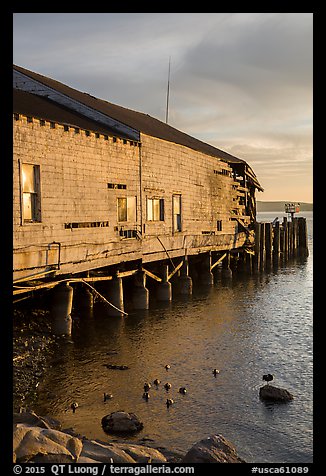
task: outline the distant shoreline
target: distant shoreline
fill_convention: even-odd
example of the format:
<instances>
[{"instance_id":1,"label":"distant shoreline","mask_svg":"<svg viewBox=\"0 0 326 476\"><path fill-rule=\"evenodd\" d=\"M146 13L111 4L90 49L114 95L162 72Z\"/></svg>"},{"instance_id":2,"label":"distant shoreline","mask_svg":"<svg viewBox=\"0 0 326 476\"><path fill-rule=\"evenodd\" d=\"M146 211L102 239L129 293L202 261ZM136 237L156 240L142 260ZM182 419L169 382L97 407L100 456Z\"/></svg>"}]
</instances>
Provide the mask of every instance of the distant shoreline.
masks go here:
<instances>
[{"instance_id":1,"label":"distant shoreline","mask_svg":"<svg viewBox=\"0 0 326 476\"><path fill-rule=\"evenodd\" d=\"M257 212L261 212L276 211L284 212L284 207L285 203L290 203L290 201L257 201ZM307 211L313 211L313 203L300 202L296 202L296 203L300 203L300 211L304 212Z\"/></svg>"}]
</instances>

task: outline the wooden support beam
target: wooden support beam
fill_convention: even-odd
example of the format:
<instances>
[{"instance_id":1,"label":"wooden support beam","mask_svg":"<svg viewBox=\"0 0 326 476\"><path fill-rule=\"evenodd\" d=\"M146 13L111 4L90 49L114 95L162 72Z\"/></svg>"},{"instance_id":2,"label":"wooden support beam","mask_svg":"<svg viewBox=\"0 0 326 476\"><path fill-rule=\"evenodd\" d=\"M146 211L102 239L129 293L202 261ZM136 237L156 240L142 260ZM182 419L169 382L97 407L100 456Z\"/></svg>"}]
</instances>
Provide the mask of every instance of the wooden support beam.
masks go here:
<instances>
[{"instance_id":1,"label":"wooden support beam","mask_svg":"<svg viewBox=\"0 0 326 476\"><path fill-rule=\"evenodd\" d=\"M159 282L162 282L162 278L161 278L157 276L153 273L143 268L142 267L142 271L145 272L146 275L155 280Z\"/></svg>"},{"instance_id":2,"label":"wooden support beam","mask_svg":"<svg viewBox=\"0 0 326 476\"><path fill-rule=\"evenodd\" d=\"M212 265L210 268L211 272L227 255L227 253L225 253L213 264Z\"/></svg>"},{"instance_id":3,"label":"wooden support beam","mask_svg":"<svg viewBox=\"0 0 326 476\"><path fill-rule=\"evenodd\" d=\"M255 254L255 253L252 249L246 248L244 250L246 253L254 256Z\"/></svg>"},{"instance_id":4,"label":"wooden support beam","mask_svg":"<svg viewBox=\"0 0 326 476\"><path fill-rule=\"evenodd\" d=\"M172 278L177 271L181 268L184 262L184 260L182 260L175 268L168 276L168 281Z\"/></svg>"}]
</instances>

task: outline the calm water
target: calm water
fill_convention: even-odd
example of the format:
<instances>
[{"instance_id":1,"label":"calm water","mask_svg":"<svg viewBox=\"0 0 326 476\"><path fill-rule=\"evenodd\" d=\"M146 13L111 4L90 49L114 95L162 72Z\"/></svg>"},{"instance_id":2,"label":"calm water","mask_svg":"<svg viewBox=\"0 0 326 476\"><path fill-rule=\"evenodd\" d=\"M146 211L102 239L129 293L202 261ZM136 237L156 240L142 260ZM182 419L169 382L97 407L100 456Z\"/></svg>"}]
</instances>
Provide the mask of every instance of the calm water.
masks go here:
<instances>
[{"instance_id":1,"label":"calm water","mask_svg":"<svg viewBox=\"0 0 326 476\"><path fill-rule=\"evenodd\" d=\"M193 297L184 299L174 299L170 305L159 306L154 303L149 311L131 312L127 318L110 318L96 309L94 318L75 315L72 342L62 341L44 381L39 387L39 399L35 410L42 414L48 413L62 421L64 427L71 427L90 438L108 439L101 429L101 418L110 412L121 409L136 413L144 423L144 429L134 438L150 437L163 446L185 452L198 440L215 433L221 433L235 444L239 454L248 462L306 463L312 461L312 262L312 213L302 213L308 220L310 255L305 262L293 262L274 271L256 276L236 276L231 285L219 281L210 289L195 287ZM292 402L285 404L266 404L260 401L258 394L263 373L274 373L274 384L287 389L296 396ZM144 381L152 382L157 377L163 382L157 390L152 385L150 401L146 402L142 397ZM162 386L167 380L173 384L169 393L176 402L168 410L165 404L167 393ZM265 213L258 216L259 220L272 221L277 215L282 221L282 213ZM104 364L127 364L131 369L123 371L107 369ZM72 401L78 401L79 407L75 414L66 410ZM115 397L104 404L102 392L111 392ZM185 396L178 393L179 386L187 386L188 392ZM212 373L213 368L218 368L220 372L216 379ZM163 366L168 362L172 368L167 372Z\"/></svg>"}]
</instances>

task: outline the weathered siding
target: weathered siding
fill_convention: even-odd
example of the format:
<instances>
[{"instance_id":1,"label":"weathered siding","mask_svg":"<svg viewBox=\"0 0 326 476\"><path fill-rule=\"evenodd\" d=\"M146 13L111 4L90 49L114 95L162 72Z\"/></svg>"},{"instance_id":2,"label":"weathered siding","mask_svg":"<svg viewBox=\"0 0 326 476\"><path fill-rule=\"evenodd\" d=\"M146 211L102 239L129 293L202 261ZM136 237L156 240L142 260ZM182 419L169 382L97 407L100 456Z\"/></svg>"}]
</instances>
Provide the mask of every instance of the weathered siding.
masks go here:
<instances>
[{"instance_id":1,"label":"weathered siding","mask_svg":"<svg viewBox=\"0 0 326 476\"><path fill-rule=\"evenodd\" d=\"M59 250L55 243L60 243L60 273L74 273L140 258L145 262L167 258L165 248L171 257L211 250L224 250L244 245L245 233L236 234L236 222L230 218L237 197L229 164L216 158L183 146L141 134L141 143L107 136L46 121L42 121L15 114L14 119L14 275L16 279L46 270L57 263ZM40 165L41 203L41 223L22 223L19 162ZM117 197L137 197L137 221L117 223ZM164 221L148 221L146 214L146 199L153 198L164 198ZM172 194L180 194L182 198L182 230L178 233L173 231ZM66 223L82 223L87 222L108 222L108 226L89 228L65 228ZM121 230L138 230L138 238L121 238ZM108 188L108 183L124 185L125 189ZM217 226L218 219L223 227L220 231Z\"/></svg>"},{"instance_id":2,"label":"weathered siding","mask_svg":"<svg viewBox=\"0 0 326 476\"><path fill-rule=\"evenodd\" d=\"M136 195L138 206L138 217L140 216L139 185L139 150L138 143L117 139L114 143L112 137L106 138L101 134L97 139L92 132L89 136L81 129L77 134L74 127L65 132L64 126L55 124L53 129L47 120L43 125L36 119L27 123L27 118L20 115L18 120L14 118L14 270L45 266L48 245L54 241L62 244L61 253L62 271L69 268L64 263L80 262L76 270L105 265L107 256L118 255L123 251L129 253L140 252L139 240L121 240L115 228L117 224L117 196ZM41 223L21 223L19 162L40 165L41 189L41 209L42 219ZM64 224L74 222L96 222L109 220L109 227L83 228L66 229ZM126 183L126 190L113 190L108 188L108 183ZM123 225L135 227L138 223L123 223ZM92 257L93 265L89 262ZM69 270L74 270L70 265Z\"/></svg>"},{"instance_id":3,"label":"weathered siding","mask_svg":"<svg viewBox=\"0 0 326 476\"><path fill-rule=\"evenodd\" d=\"M162 246L155 236L158 235L167 249L175 249L186 248L191 254L191 247L210 246L229 247L234 238L236 223L232 220L230 211L233 205L236 194L232 187L234 182L232 177L219 174L223 168L231 174L231 169L228 164L214 157L193 150L186 147L141 134L142 148L142 166L143 206L146 211L146 199L152 197L162 197L165 201L165 222L149 222L144 219L146 234L143 249L145 255L150 252L162 250ZM182 200L182 232L173 233L172 210L172 198L173 194L181 194ZM222 230L218 232L217 225L217 220L222 221ZM213 235L207 236L208 231ZM152 236L152 240L148 239Z\"/></svg>"}]
</instances>

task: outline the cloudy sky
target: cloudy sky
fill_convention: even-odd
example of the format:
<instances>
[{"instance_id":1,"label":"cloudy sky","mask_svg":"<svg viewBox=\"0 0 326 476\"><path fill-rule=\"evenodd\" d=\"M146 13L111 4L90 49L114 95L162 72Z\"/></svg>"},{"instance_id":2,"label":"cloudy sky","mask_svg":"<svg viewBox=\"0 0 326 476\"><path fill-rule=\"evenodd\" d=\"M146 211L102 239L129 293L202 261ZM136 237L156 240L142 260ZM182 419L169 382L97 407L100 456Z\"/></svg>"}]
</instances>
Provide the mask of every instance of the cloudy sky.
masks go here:
<instances>
[{"instance_id":1,"label":"cloudy sky","mask_svg":"<svg viewBox=\"0 0 326 476\"><path fill-rule=\"evenodd\" d=\"M170 125L247 161L252 167L265 191L257 196L258 200L283 200L312 202L312 45L313 13L15 13L13 21L13 58L15 64L55 79L77 89L128 108L144 112L165 122L168 63L171 56L169 118Z\"/></svg>"}]
</instances>

